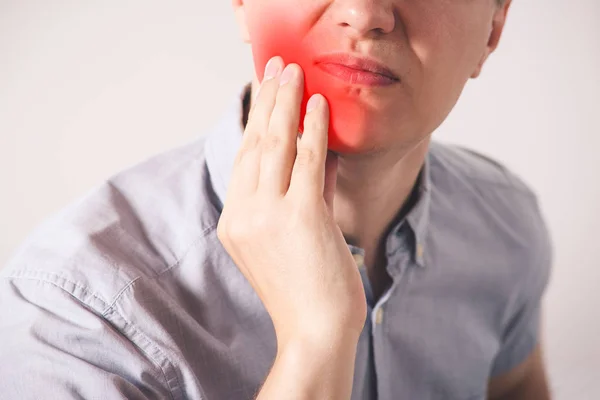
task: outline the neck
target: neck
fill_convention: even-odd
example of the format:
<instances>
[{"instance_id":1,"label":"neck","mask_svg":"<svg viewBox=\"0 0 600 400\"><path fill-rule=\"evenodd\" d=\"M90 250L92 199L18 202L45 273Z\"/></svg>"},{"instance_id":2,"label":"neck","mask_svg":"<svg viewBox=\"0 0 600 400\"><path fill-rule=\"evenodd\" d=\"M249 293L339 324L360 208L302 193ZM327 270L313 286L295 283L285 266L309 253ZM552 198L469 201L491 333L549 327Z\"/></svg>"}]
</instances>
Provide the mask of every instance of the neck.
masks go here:
<instances>
[{"instance_id":1,"label":"neck","mask_svg":"<svg viewBox=\"0 0 600 400\"><path fill-rule=\"evenodd\" d=\"M349 242L365 249L367 258L372 260L385 239L389 230L406 215L417 199L415 188L427 151L429 141L424 141L411 151L400 154L390 152L365 155L339 155L337 186L334 202L335 218L342 231Z\"/></svg>"},{"instance_id":2,"label":"neck","mask_svg":"<svg viewBox=\"0 0 600 400\"><path fill-rule=\"evenodd\" d=\"M393 225L404 217L416 200L414 189L426 156L429 144L428 138L410 149L396 149L368 154L339 154L337 183L334 202L335 219L348 243L365 249L365 263L372 266L376 264L385 245L384 241ZM258 85L255 77L250 95L244 107L244 126L247 119L247 113L255 96Z\"/></svg>"}]
</instances>

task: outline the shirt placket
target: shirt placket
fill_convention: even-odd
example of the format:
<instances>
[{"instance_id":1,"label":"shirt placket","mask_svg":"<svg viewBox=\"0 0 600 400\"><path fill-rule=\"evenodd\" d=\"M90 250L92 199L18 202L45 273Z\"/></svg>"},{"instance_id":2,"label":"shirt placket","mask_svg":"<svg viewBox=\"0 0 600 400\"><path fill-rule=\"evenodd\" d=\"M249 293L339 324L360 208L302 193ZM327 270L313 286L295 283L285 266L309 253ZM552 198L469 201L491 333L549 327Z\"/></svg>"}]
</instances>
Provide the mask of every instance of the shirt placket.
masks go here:
<instances>
[{"instance_id":1,"label":"shirt placket","mask_svg":"<svg viewBox=\"0 0 600 400\"><path fill-rule=\"evenodd\" d=\"M399 288L405 272L410 266L413 261L413 250L410 238L411 233L408 225L405 221L394 237L390 239L389 250L387 256L388 263L387 270L392 278L392 283L373 307L370 317L373 367L372 374L377 399L381 400L394 399L394 393L387 393L385 389L389 387L390 382L383 381L390 376L391 363L389 359L391 353L389 348L390 344L387 334L386 308L392 299L398 297L397 289Z\"/></svg>"}]
</instances>

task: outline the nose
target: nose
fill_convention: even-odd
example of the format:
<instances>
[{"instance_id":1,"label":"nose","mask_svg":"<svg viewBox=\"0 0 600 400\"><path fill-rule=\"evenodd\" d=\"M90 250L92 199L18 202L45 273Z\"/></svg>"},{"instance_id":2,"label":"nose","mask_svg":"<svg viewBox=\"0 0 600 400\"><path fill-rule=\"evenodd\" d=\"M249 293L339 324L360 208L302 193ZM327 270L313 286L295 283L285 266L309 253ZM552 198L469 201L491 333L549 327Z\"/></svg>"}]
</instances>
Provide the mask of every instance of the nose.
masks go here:
<instances>
[{"instance_id":1,"label":"nose","mask_svg":"<svg viewBox=\"0 0 600 400\"><path fill-rule=\"evenodd\" d=\"M390 0L337 0L335 6L335 15L338 25L343 27L354 36L361 37L376 35L392 32L395 26L395 15L393 7Z\"/></svg>"}]
</instances>

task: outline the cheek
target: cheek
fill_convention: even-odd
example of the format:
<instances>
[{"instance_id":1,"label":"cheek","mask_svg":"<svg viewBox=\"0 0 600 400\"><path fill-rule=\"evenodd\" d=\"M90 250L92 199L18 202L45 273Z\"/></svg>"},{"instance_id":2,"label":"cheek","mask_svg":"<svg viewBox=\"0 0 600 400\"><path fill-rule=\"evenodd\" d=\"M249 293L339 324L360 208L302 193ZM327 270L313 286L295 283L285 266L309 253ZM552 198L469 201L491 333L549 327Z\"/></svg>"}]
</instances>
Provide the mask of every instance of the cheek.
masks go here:
<instances>
[{"instance_id":1,"label":"cheek","mask_svg":"<svg viewBox=\"0 0 600 400\"><path fill-rule=\"evenodd\" d=\"M328 149L344 153L353 153L358 152L372 144L374 139L366 127L373 127L374 112L366 105L355 98L349 88L343 88L339 82L335 82L333 77L327 76L313 65L314 58L328 49L336 49L335 42L328 46L328 38L322 36L315 40L309 40L305 33L308 29L302 27L302 21L292 21L287 15L285 19L276 13L271 14L271 18L266 18L264 10L260 16L260 20L254 19L256 23L250 26L254 62L257 76L260 82L263 78L265 65L271 57L277 55L281 56L286 64L296 63L302 67L305 75L304 95L301 106L300 131L304 130L303 123L307 102L311 95L318 93L323 94L328 101L330 109L329 136ZM263 22L269 19L269 23Z\"/></svg>"}]
</instances>

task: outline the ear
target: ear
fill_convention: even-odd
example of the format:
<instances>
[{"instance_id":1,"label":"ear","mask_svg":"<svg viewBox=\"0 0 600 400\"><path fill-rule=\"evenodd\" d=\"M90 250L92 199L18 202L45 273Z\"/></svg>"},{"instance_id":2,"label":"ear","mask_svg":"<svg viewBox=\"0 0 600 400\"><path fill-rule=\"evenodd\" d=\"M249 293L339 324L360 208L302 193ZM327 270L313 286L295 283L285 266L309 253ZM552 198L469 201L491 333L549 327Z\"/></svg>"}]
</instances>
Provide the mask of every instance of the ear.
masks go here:
<instances>
[{"instance_id":1,"label":"ear","mask_svg":"<svg viewBox=\"0 0 600 400\"><path fill-rule=\"evenodd\" d=\"M492 24L490 34L486 48L474 72L472 73L471 78L477 78L480 74L483 66L490 54L494 52L498 45L504 28L509 7L510 7L512 0L505 0L503 5L499 7L496 7L492 21Z\"/></svg>"},{"instance_id":2,"label":"ear","mask_svg":"<svg viewBox=\"0 0 600 400\"><path fill-rule=\"evenodd\" d=\"M232 5L234 10L236 21L239 27L242 40L246 43L250 43L250 37L246 20L245 3L244 5L245 0L232 0Z\"/></svg>"}]
</instances>

